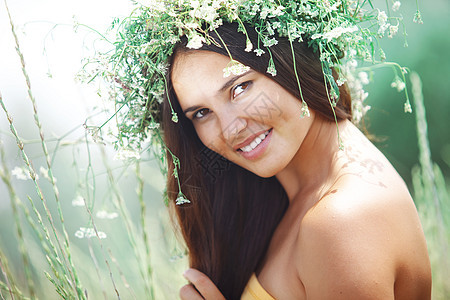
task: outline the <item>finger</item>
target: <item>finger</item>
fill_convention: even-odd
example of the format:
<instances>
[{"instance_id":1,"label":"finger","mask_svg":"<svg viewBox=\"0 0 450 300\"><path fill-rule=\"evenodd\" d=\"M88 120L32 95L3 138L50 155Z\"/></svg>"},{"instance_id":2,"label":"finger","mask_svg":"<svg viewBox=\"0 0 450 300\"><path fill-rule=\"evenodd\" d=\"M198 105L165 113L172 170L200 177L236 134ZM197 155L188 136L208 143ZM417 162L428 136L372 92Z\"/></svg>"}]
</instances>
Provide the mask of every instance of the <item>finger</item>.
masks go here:
<instances>
[{"instance_id":1,"label":"finger","mask_svg":"<svg viewBox=\"0 0 450 300\"><path fill-rule=\"evenodd\" d=\"M186 279L190 281L206 300L225 300L224 296L221 293L214 283L203 273L195 269L191 268L187 270L183 274Z\"/></svg>"},{"instance_id":2,"label":"finger","mask_svg":"<svg viewBox=\"0 0 450 300\"><path fill-rule=\"evenodd\" d=\"M181 288L179 293L181 300L204 300L204 299L194 287L192 284L188 284L186 285L185 285Z\"/></svg>"}]
</instances>

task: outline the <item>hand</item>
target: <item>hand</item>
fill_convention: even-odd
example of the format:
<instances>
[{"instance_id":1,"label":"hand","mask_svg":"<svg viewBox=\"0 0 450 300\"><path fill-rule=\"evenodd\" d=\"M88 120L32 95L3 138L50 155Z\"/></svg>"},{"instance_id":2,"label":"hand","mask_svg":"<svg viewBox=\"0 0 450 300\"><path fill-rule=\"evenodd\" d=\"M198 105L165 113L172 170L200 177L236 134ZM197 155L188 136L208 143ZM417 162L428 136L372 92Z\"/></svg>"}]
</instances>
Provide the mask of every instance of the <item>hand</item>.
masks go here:
<instances>
[{"instance_id":1,"label":"hand","mask_svg":"<svg viewBox=\"0 0 450 300\"><path fill-rule=\"evenodd\" d=\"M184 286L180 289L180 296L182 300L199 300L203 299L208 300L226 300L219 290L215 285L206 275L199 271L192 268L185 271L183 275L190 283Z\"/></svg>"}]
</instances>

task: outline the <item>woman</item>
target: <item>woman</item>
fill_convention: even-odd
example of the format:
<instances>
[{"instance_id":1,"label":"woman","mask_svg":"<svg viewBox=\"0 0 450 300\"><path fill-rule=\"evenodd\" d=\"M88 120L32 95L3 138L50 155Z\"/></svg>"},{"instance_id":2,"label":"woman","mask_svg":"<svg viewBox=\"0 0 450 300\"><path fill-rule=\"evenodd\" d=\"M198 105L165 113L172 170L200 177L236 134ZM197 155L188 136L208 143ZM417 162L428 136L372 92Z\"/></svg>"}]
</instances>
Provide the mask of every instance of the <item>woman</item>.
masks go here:
<instances>
[{"instance_id":1,"label":"woman","mask_svg":"<svg viewBox=\"0 0 450 300\"><path fill-rule=\"evenodd\" d=\"M340 97L334 110L330 103L322 66L317 53L306 46L307 42L293 44L294 56L288 39L278 38L279 44L270 48L277 70L277 76L266 74L268 54L259 56L243 51L247 38L231 23L219 27L212 37L224 43L204 45L198 50L188 49L186 37L177 44L170 61L168 97L163 109L163 128L168 149L169 169L174 168L172 154L178 157L180 166L178 177L168 176L168 194L174 204L179 191L178 181L190 203L175 207L182 233L189 251L190 267L184 275L190 283L180 290L181 299L240 299L278 299L430 299L431 275L425 240L414 204L404 182L384 156L350 121L351 111L350 97L344 85L340 87ZM230 65L230 54L233 59L250 68L225 78L224 72ZM248 27L247 33L252 43L257 44L257 33ZM301 100L302 96L309 108L310 116L304 116L305 106ZM172 109L178 114L179 123L172 122ZM299 77L301 93L295 76Z\"/></svg>"}]
</instances>

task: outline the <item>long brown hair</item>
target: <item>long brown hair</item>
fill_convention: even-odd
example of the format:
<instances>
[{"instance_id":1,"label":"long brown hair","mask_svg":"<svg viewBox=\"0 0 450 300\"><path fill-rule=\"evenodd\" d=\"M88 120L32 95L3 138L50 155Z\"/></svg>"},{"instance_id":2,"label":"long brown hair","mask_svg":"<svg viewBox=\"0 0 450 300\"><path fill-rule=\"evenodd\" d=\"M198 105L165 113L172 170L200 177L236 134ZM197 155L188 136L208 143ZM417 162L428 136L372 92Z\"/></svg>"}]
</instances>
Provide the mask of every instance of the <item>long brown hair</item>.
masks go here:
<instances>
[{"instance_id":1,"label":"long brown hair","mask_svg":"<svg viewBox=\"0 0 450 300\"><path fill-rule=\"evenodd\" d=\"M275 177L262 178L232 163L206 147L199 139L190 120L184 116L172 85L169 70L168 77L168 91L162 112L164 138L167 146L180 161L179 179L182 191L192 203L179 206L174 204L179 191L177 179L171 174L174 164L171 154L167 155L169 172L167 180L167 189L169 200L176 213L183 237L189 250L189 260L191 267L196 268L208 275L227 299L239 299L251 275L257 268L264 256L274 231L287 209L288 199L284 189ZM271 78L300 100L299 90L293 67L293 60L290 43L286 38L278 38L278 44L270 48L278 75L272 77L266 73L269 56L268 51L262 56L243 51L246 44L245 34L238 33L236 24L226 24L216 29L234 59ZM326 119L334 122L334 116L327 96L321 64L317 54L305 44L294 42L294 49L296 65L304 98L310 108ZM351 114L350 96L345 87L340 87L340 98L335 109L337 120L349 118ZM175 49L170 65L179 52L195 51L186 48L187 39L182 39ZM225 48L212 44L204 46L200 49L228 55ZM256 32L250 28L246 29L254 46L258 44ZM174 111L178 114L179 122L174 124L167 96L170 100Z\"/></svg>"}]
</instances>

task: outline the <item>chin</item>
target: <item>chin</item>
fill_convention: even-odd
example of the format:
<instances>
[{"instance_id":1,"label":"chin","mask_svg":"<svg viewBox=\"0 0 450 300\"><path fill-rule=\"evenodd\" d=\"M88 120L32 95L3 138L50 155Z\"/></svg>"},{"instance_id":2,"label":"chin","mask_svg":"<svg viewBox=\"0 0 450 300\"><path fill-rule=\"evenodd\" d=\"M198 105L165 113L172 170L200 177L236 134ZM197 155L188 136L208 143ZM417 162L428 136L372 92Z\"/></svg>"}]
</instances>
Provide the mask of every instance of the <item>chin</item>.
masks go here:
<instances>
[{"instance_id":1,"label":"chin","mask_svg":"<svg viewBox=\"0 0 450 300\"><path fill-rule=\"evenodd\" d=\"M265 168L257 169L246 169L258 176L264 178L269 178L275 176L280 170L279 171L278 168L263 167Z\"/></svg>"}]
</instances>

